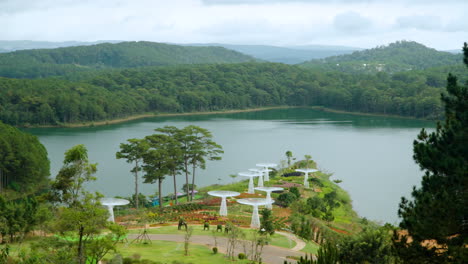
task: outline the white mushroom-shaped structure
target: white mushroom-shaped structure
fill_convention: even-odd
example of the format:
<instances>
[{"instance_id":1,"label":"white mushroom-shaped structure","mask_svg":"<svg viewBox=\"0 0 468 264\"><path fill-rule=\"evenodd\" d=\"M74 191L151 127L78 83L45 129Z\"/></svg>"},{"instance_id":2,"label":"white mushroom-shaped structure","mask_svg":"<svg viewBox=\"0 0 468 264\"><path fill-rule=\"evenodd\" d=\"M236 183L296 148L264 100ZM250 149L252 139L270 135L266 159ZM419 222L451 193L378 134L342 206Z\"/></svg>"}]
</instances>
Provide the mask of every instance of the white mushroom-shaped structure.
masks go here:
<instances>
[{"instance_id":1,"label":"white mushroom-shaped structure","mask_svg":"<svg viewBox=\"0 0 468 264\"><path fill-rule=\"evenodd\" d=\"M259 176L258 177L258 182L257 186L259 187L263 187L264 186L263 177L263 171L260 169L252 168L254 169L250 169L248 170L255 173L259 173L261 175Z\"/></svg>"},{"instance_id":2,"label":"white mushroom-shaped structure","mask_svg":"<svg viewBox=\"0 0 468 264\"><path fill-rule=\"evenodd\" d=\"M248 193L250 194L254 194L255 193L254 190L253 177L257 177L261 176L261 173L253 172L242 172L237 174L240 176L249 177Z\"/></svg>"},{"instance_id":3,"label":"white mushroom-shaped structure","mask_svg":"<svg viewBox=\"0 0 468 264\"><path fill-rule=\"evenodd\" d=\"M220 210L219 212L220 216L226 216L228 215L227 210L227 203L226 198L228 197L232 197L240 195L240 193L239 192L229 191L225 191L219 190L221 191L209 191L208 194L212 196L220 197L222 198L221 203Z\"/></svg>"},{"instance_id":4,"label":"white mushroom-shaped structure","mask_svg":"<svg viewBox=\"0 0 468 264\"><path fill-rule=\"evenodd\" d=\"M253 209L251 223L251 228L260 228L260 220L258 211L258 207L262 205L266 205L268 202L267 203L266 199L260 198L246 198L244 199L238 199L237 202L241 204L249 205L253 206Z\"/></svg>"},{"instance_id":5,"label":"white mushroom-shaped structure","mask_svg":"<svg viewBox=\"0 0 468 264\"><path fill-rule=\"evenodd\" d=\"M271 198L271 192L276 191L284 190L284 188L280 187L255 187L255 190L264 191L268 194L266 194L266 199L267 205L266 203L266 208L271 209L272 209L272 205L273 201Z\"/></svg>"},{"instance_id":6,"label":"white mushroom-shaped structure","mask_svg":"<svg viewBox=\"0 0 468 264\"><path fill-rule=\"evenodd\" d=\"M297 169L294 171L301 172L305 173L304 178L304 187L309 188L308 175L308 173L313 173L319 171L315 169Z\"/></svg>"},{"instance_id":7,"label":"white mushroom-shaped structure","mask_svg":"<svg viewBox=\"0 0 468 264\"><path fill-rule=\"evenodd\" d=\"M101 204L107 207L110 215L108 219L108 221L115 222L113 208L115 207L113 206L125 205L129 204L129 201L125 199L115 198L101 198L100 200Z\"/></svg>"},{"instance_id":8,"label":"white mushroom-shaped structure","mask_svg":"<svg viewBox=\"0 0 468 264\"><path fill-rule=\"evenodd\" d=\"M267 170L265 172L265 170L263 171L264 175L264 181L269 181L269 171L272 171L267 169L277 167L277 164L273 163L259 163L255 165L258 167L261 167Z\"/></svg>"}]
</instances>

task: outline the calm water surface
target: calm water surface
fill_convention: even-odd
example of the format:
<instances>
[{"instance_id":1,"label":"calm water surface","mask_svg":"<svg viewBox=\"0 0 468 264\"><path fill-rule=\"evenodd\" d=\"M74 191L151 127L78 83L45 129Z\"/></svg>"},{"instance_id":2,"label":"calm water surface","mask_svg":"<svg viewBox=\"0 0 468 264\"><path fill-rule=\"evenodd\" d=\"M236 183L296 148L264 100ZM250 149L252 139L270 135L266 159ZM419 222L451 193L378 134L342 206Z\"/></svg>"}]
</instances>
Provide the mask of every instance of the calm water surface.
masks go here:
<instances>
[{"instance_id":1,"label":"calm water surface","mask_svg":"<svg viewBox=\"0 0 468 264\"><path fill-rule=\"evenodd\" d=\"M62 164L64 151L75 145L84 144L88 148L90 161L98 163L97 181L87 187L91 190L96 190L108 196L130 196L134 190L133 177L130 172L131 166L123 160L115 160L115 154L119 149L119 144L130 138L140 138L153 133L155 128L171 125L181 128L191 124L205 128L211 131L216 142L223 146L225 153L221 161L209 162L205 171L199 170L197 185L203 186L215 183L228 183L234 181L229 175L252 168L259 162L272 162L277 163L286 159L284 153L288 150L292 151L294 157L301 159L307 154L311 155L321 170L333 173L332 179L342 179L341 186L350 193L355 210L363 217L384 222L396 223L398 204L401 196L409 196L413 185L418 185L423 174L412 159L412 143L422 127L433 129L435 125L431 122L415 120L330 113L309 109L280 109L256 112L229 114L150 118L121 124L88 128L62 128L30 129L26 131L37 135L48 151L51 162L51 174L55 176ZM147 195L154 194L157 185L141 184L141 192ZM164 183L167 193L172 193L172 178L168 177ZM180 190L184 178L180 175L177 179Z\"/></svg>"}]
</instances>

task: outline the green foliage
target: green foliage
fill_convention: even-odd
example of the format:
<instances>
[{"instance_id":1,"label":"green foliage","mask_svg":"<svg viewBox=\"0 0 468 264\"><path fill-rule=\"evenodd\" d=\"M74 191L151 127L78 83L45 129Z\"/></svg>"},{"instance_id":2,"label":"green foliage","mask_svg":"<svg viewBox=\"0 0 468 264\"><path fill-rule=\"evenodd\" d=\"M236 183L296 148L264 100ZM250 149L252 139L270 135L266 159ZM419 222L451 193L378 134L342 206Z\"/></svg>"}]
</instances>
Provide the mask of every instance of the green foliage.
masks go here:
<instances>
[{"instance_id":1,"label":"green foliage","mask_svg":"<svg viewBox=\"0 0 468 264\"><path fill-rule=\"evenodd\" d=\"M114 44L106 43L88 46L81 46L52 49L39 49L18 51L0 54L0 76L15 78L39 78L49 76L63 75L68 73L89 71L98 69L113 68L131 68L145 66L163 66L181 64L229 63L237 63L241 62L254 61L252 57L234 51L219 47L192 47L140 41L142 42L125 42Z\"/></svg>"},{"instance_id":2,"label":"green foliage","mask_svg":"<svg viewBox=\"0 0 468 264\"><path fill-rule=\"evenodd\" d=\"M295 195L297 199L301 197L301 195L299 189L296 187L291 187L290 189L289 187L289 192Z\"/></svg>"},{"instance_id":3,"label":"green foliage","mask_svg":"<svg viewBox=\"0 0 468 264\"><path fill-rule=\"evenodd\" d=\"M3 196L0 196L0 232L1 242L5 243L8 236L10 244L18 240L22 240L27 233L33 230L34 227L40 224L40 220L37 216L38 210L38 201L33 197L29 197L16 200L7 201Z\"/></svg>"},{"instance_id":4,"label":"green foliage","mask_svg":"<svg viewBox=\"0 0 468 264\"><path fill-rule=\"evenodd\" d=\"M242 260L247 258L247 256L243 253L239 253L238 255L238 259Z\"/></svg>"},{"instance_id":5,"label":"green foliage","mask_svg":"<svg viewBox=\"0 0 468 264\"><path fill-rule=\"evenodd\" d=\"M120 151L116 153L116 158L119 159L125 158L128 163L136 163L132 170L130 171L134 173L135 181L135 194L133 195L134 201L134 205L138 210L139 206L139 200L138 177L138 172L142 170L141 164L143 161L143 155L148 148L146 141L139 139L128 139L129 144L121 143L120 146Z\"/></svg>"},{"instance_id":6,"label":"green foliage","mask_svg":"<svg viewBox=\"0 0 468 264\"><path fill-rule=\"evenodd\" d=\"M392 234L391 230L385 227L381 227L376 229L369 228L354 236L347 236L338 241L339 253L339 258L342 263L358 263L381 264L391 264L397 261L391 240Z\"/></svg>"},{"instance_id":7,"label":"green foliage","mask_svg":"<svg viewBox=\"0 0 468 264\"><path fill-rule=\"evenodd\" d=\"M405 71L413 69L423 69L447 65L460 64L461 60L460 55L447 52L443 52L428 48L423 45L416 42L408 41L398 41L387 46L381 46L371 49L361 51L357 51L350 54L330 57L322 59L309 61L302 64L303 67L312 68L319 68L323 69L359 73L357 72L374 73L381 71L393 73Z\"/></svg>"},{"instance_id":8,"label":"green foliage","mask_svg":"<svg viewBox=\"0 0 468 264\"><path fill-rule=\"evenodd\" d=\"M206 65L128 69L99 74L91 78L87 78L72 82L58 79L23 80L0 78L0 120L8 124L17 125L55 125L65 123L75 123L124 118L132 115L161 112L166 113L228 110L272 106L322 106L339 110L411 116L421 118L439 118L443 109L439 96L442 91L443 84L439 81L444 75L442 70L418 72L411 71L391 75L384 73L369 75L304 70L298 67L271 63L244 63L238 64Z\"/></svg>"},{"instance_id":9,"label":"green foliage","mask_svg":"<svg viewBox=\"0 0 468 264\"><path fill-rule=\"evenodd\" d=\"M276 203L280 205L280 206L287 207L293 202L297 200L297 196L293 193L289 192L285 192L285 193L280 194L276 200Z\"/></svg>"},{"instance_id":10,"label":"green foliage","mask_svg":"<svg viewBox=\"0 0 468 264\"><path fill-rule=\"evenodd\" d=\"M0 121L0 190L7 188L11 188L15 186L16 191L24 193L37 191L42 188L46 187L50 168L50 163L47 157L47 152L45 148L39 141L37 137L21 131L11 126L4 124ZM1 98L0 100L0 113L2 108Z\"/></svg>"},{"instance_id":11,"label":"green foliage","mask_svg":"<svg viewBox=\"0 0 468 264\"><path fill-rule=\"evenodd\" d=\"M266 208L263 208L261 212L262 218L260 219L261 223L260 229L263 230L260 232L265 232L269 234L269 235L273 235L275 232L275 226L274 221L271 210Z\"/></svg>"},{"instance_id":12,"label":"green foliage","mask_svg":"<svg viewBox=\"0 0 468 264\"><path fill-rule=\"evenodd\" d=\"M464 85L459 85L455 76L449 74L447 81L447 93L442 96L445 106L445 120L443 124L439 123L435 132L429 134L423 129L414 142L414 159L424 173L420 188L413 187L412 195L413 199L409 200L403 197L400 204L399 215L402 219L400 226L408 231L408 235L412 238L412 242L407 242L407 235L397 235L394 241L400 255L408 263L425 262L430 263L434 262L441 263L461 263L468 258L468 250L466 246L468 242L467 213L468 198L466 190L468 190L468 149L466 145L468 137L468 83ZM420 245L430 240L444 249L435 251L435 247ZM468 67L468 45L464 43L464 62Z\"/></svg>"},{"instance_id":13,"label":"green foliage","mask_svg":"<svg viewBox=\"0 0 468 264\"><path fill-rule=\"evenodd\" d=\"M53 202L61 203L72 206L80 201L80 199L84 197L87 192L84 190L83 186L84 182L93 181L96 179L93 175L97 172L97 164L92 164L88 162L87 148L81 144L73 147L66 151L63 165L56 177L52 182L50 192L48 196L49 200Z\"/></svg>"},{"instance_id":14,"label":"green foliage","mask_svg":"<svg viewBox=\"0 0 468 264\"><path fill-rule=\"evenodd\" d=\"M218 252L218 248L217 247L213 247L212 250L214 254L217 254Z\"/></svg>"}]
</instances>

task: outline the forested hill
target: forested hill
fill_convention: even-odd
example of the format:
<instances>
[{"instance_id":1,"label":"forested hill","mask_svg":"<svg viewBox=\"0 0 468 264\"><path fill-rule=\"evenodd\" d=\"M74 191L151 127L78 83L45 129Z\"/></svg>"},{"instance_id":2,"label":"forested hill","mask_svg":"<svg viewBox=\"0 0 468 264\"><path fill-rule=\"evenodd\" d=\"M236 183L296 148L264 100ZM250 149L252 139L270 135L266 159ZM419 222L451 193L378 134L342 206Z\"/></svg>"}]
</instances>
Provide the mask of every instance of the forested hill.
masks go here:
<instances>
[{"instance_id":1,"label":"forested hill","mask_svg":"<svg viewBox=\"0 0 468 264\"><path fill-rule=\"evenodd\" d=\"M392 43L387 46L381 46L371 49L353 52L352 54L336 56L306 62L300 65L307 68L318 68L328 70L335 70L345 72L352 72L373 73L382 71L392 73L404 71L425 69L435 67L459 64L462 64L462 55L439 51L425 46L416 42L408 41L401 41Z\"/></svg>"},{"instance_id":2,"label":"forested hill","mask_svg":"<svg viewBox=\"0 0 468 264\"><path fill-rule=\"evenodd\" d=\"M338 46L311 45L305 46L293 46L287 47L264 45L248 45L226 44L211 43L207 44L186 44L190 46L219 46L246 54L265 61L292 64L296 64L313 59L317 59L337 55L348 54L361 49L357 48Z\"/></svg>"},{"instance_id":3,"label":"forested hill","mask_svg":"<svg viewBox=\"0 0 468 264\"><path fill-rule=\"evenodd\" d=\"M88 46L81 46L50 49L24 50L0 54L0 76L14 78L38 78L42 77L63 75L68 73L106 68L129 68L145 66L162 66L184 64L234 63L254 61L254 58L235 51L220 47L193 47L173 45L150 42L124 42L115 44L106 43Z\"/></svg>"},{"instance_id":4,"label":"forested hill","mask_svg":"<svg viewBox=\"0 0 468 264\"><path fill-rule=\"evenodd\" d=\"M272 106L323 106L339 110L400 115L424 118L438 118L443 109L439 94L444 91L446 74L441 71L414 71L395 74L380 73L373 75L315 71L283 64L267 63L243 63L241 64L223 64L157 67L126 69L105 73L84 81L74 82L54 78L38 79L18 79L0 78L0 120L11 125L55 125L65 123L77 123L116 119L144 113L212 111ZM457 68L449 69L452 73L456 73Z\"/></svg>"}]
</instances>

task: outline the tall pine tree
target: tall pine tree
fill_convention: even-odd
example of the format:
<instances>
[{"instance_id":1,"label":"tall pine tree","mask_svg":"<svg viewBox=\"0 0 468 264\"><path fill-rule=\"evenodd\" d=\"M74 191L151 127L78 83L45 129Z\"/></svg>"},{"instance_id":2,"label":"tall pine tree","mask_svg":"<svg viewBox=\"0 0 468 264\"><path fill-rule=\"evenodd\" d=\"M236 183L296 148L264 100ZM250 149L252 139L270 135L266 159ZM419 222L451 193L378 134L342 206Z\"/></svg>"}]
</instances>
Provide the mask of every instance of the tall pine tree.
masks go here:
<instances>
[{"instance_id":1,"label":"tall pine tree","mask_svg":"<svg viewBox=\"0 0 468 264\"><path fill-rule=\"evenodd\" d=\"M467 234L468 230L468 82L464 85L459 85L455 76L449 74L447 81L447 93L442 95L442 99L445 104L445 120L443 124L438 123L436 131L429 134L423 129L414 142L414 160L425 173L420 188L413 187L412 195L413 199L409 200L403 197L400 204L399 215L402 219L400 227L408 231L408 236L396 235L394 239L396 248L400 256L405 263L464 263L468 258ZM468 67L468 48L466 42L463 47L464 55L464 62Z\"/></svg>"}]
</instances>

